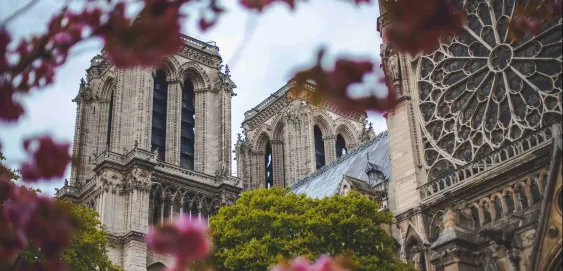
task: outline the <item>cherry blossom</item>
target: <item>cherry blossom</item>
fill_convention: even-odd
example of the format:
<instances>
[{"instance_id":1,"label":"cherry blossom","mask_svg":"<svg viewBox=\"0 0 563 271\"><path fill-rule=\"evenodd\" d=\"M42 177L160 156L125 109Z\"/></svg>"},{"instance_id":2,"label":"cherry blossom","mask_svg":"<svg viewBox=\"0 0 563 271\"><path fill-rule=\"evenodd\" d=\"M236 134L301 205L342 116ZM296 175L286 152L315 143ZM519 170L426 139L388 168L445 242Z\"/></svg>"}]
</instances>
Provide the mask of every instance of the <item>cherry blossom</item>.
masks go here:
<instances>
[{"instance_id":1,"label":"cherry blossom","mask_svg":"<svg viewBox=\"0 0 563 271\"><path fill-rule=\"evenodd\" d=\"M211 252L211 244L207 236L208 230L207 224L204 220L200 220L196 218L191 218L188 216L183 216L174 222L167 222L162 225L152 228L146 237L147 247L157 253L167 253L172 254L175 260L175 265L169 270L176 271L184 270L188 264L196 260L202 259Z\"/></svg>"},{"instance_id":2,"label":"cherry blossom","mask_svg":"<svg viewBox=\"0 0 563 271\"><path fill-rule=\"evenodd\" d=\"M30 153L33 153L33 160L25 163L21 166L21 171L22 179L27 182L34 182L42 178L48 179L57 177L61 179L64 175L66 168L71 161L71 157L69 153L70 149L70 144L66 143L60 144L55 143L50 137L43 136L38 138L26 139L23 144L24 149ZM36 143L37 147L34 152L31 147L32 143Z\"/></svg>"},{"instance_id":3,"label":"cherry blossom","mask_svg":"<svg viewBox=\"0 0 563 271\"><path fill-rule=\"evenodd\" d=\"M348 271L342 268L337 265L331 257L327 255L323 255L318 258L316 263L312 264L304 257L300 257L296 258L287 266L282 266L278 265L271 269L271 271Z\"/></svg>"},{"instance_id":4,"label":"cherry blossom","mask_svg":"<svg viewBox=\"0 0 563 271\"><path fill-rule=\"evenodd\" d=\"M396 95L393 89L388 89L389 93L385 98L373 96L354 99L347 96L348 85L361 82L364 75L373 71L374 64L370 61L359 61L344 59L340 59L336 61L334 70L326 71L321 67L321 61L325 51L321 50L318 55L317 65L307 70L298 73L294 78L298 81L303 82L307 80L312 80L318 85L318 90L312 93L311 99L313 104L316 104L323 100L329 101L344 110L351 111L373 110L382 112L391 108L395 104Z\"/></svg>"},{"instance_id":5,"label":"cherry blossom","mask_svg":"<svg viewBox=\"0 0 563 271\"><path fill-rule=\"evenodd\" d=\"M428 53L435 50L439 45L442 36L455 34L462 30L464 19L464 15L461 11L456 9L446 0L401 0L394 2L385 2L384 6L388 11L389 25L384 27L383 36L400 51L412 54L416 54L421 52Z\"/></svg>"}]
</instances>

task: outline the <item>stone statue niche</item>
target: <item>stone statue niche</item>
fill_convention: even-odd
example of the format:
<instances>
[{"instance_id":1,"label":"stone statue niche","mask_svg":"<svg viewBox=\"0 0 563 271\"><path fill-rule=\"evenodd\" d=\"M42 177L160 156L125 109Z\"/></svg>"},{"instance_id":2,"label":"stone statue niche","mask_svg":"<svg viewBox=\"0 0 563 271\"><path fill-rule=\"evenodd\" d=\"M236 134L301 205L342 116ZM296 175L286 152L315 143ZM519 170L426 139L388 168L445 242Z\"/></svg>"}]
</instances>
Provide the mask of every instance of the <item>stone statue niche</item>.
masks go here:
<instances>
[{"instance_id":1,"label":"stone statue niche","mask_svg":"<svg viewBox=\"0 0 563 271\"><path fill-rule=\"evenodd\" d=\"M413 239L407 244L406 249L406 256L407 262L414 265L417 270L426 271L426 261L423 247L417 240Z\"/></svg>"}]
</instances>

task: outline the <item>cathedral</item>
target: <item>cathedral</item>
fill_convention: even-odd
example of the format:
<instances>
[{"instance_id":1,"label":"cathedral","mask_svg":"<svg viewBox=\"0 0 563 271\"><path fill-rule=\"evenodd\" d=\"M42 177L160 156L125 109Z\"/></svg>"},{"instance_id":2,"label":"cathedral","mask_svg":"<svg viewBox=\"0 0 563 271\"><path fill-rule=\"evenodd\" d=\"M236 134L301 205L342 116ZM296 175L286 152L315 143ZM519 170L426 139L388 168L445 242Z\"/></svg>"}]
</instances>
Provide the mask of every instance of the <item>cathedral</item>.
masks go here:
<instances>
[{"instance_id":1,"label":"cathedral","mask_svg":"<svg viewBox=\"0 0 563 271\"><path fill-rule=\"evenodd\" d=\"M379 203L380 208L394 213L394 221L388 230L396 241L396 256L423 271L511 271L560 270L562 259L562 109L562 20L559 14L543 22L542 33L527 35L517 42L509 41L507 29L515 8L515 0L455 0L462 4L468 17L462 33L443 39L438 49L431 53L412 56L396 52L382 36L381 56L391 82L398 92L398 105L385 114L388 130L376 135L365 114L342 111L330 103L310 104L310 93L321 90L313 83L290 80L261 103L244 113L243 132L234 143L237 176L232 176L231 102L236 86L222 60L216 45L185 36L185 46L179 53L167 58L159 68L116 69L106 59L103 52L94 58L76 98L77 112L73 152L83 162L72 167L70 180L56 194L97 210L111 237L110 259L126 271L157 270L171 263L171 258L147 251L143 238L150 226L183 214L191 214L194 219L211 217L221 206L233 204L243 190L289 186L293 191L317 198L344 194L355 189ZM383 34L388 22L388 16L382 5L377 29Z\"/></svg>"}]
</instances>

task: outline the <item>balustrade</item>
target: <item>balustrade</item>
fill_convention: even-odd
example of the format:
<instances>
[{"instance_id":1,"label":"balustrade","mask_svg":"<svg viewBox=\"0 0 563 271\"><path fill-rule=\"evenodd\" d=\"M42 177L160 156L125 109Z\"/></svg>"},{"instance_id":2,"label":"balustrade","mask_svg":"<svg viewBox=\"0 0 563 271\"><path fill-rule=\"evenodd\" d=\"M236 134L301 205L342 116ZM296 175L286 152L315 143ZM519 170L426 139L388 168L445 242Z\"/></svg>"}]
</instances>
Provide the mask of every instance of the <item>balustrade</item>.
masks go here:
<instances>
[{"instance_id":1,"label":"balustrade","mask_svg":"<svg viewBox=\"0 0 563 271\"><path fill-rule=\"evenodd\" d=\"M440 194L449 189L458 185L463 182L496 168L509 160L521 157L524 153L536 150L548 145L552 142L552 136L554 125L542 128L524 137L512 142L507 145L480 157L477 157L474 161L467 164L419 187L422 200Z\"/></svg>"}]
</instances>

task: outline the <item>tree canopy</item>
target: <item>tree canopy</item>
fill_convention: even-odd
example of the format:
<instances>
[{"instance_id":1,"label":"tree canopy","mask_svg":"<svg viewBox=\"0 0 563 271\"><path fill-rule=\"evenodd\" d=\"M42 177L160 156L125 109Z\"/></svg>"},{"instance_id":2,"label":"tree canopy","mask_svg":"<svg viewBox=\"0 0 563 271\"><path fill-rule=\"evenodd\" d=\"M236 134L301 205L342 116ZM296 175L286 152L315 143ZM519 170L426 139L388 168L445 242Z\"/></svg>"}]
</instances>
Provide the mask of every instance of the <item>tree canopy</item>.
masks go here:
<instances>
[{"instance_id":1,"label":"tree canopy","mask_svg":"<svg viewBox=\"0 0 563 271\"><path fill-rule=\"evenodd\" d=\"M72 216L77 221L77 226L72 236L70 246L63 250L60 256L63 262L67 264L70 270L77 271L88 271L92 270L107 271L117 271L121 269L112 264L107 255L108 239L108 234L104 228L102 228L96 211L81 205L74 204L69 201L63 200L55 199L55 204L59 205L62 209L70 208ZM26 267L34 268L46 265L41 263L46 260L42 251L30 242L26 249L21 252L13 263L5 270L21 270Z\"/></svg>"},{"instance_id":2,"label":"tree canopy","mask_svg":"<svg viewBox=\"0 0 563 271\"><path fill-rule=\"evenodd\" d=\"M348 255L351 262L356 265L357 270L411 270L410 266L401 262L393 257L394 241L386 232L385 227L392 223L392 213L378 211L377 204L356 192L352 192L345 196L336 196L319 199L314 199L292 193L288 189L272 188L244 192L234 206L227 206L220 209L217 215L211 218L210 223L214 252L211 260L217 268L231 270L265 270L281 261L304 255L312 260L322 254L339 255Z\"/></svg>"}]
</instances>

